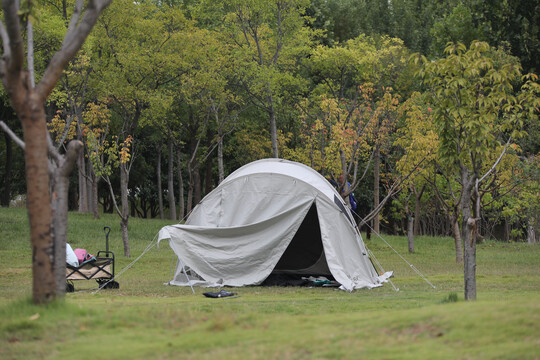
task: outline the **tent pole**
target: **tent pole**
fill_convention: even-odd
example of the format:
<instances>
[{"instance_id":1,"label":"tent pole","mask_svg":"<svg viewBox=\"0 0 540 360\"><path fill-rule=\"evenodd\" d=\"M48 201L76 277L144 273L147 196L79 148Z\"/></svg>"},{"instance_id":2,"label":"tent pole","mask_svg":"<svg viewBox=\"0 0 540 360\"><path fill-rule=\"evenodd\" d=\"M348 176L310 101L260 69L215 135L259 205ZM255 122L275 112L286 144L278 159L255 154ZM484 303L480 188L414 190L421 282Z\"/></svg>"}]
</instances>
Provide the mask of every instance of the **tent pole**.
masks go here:
<instances>
[{"instance_id":1,"label":"tent pole","mask_svg":"<svg viewBox=\"0 0 540 360\"><path fill-rule=\"evenodd\" d=\"M189 285L190 286L193 293L194 295L195 293L195 292L191 283L191 281L188 276L184 265L181 259L178 257L179 260L182 266L182 267L184 274L185 275Z\"/></svg>"},{"instance_id":2,"label":"tent pole","mask_svg":"<svg viewBox=\"0 0 540 360\"><path fill-rule=\"evenodd\" d=\"M168 285L170 285L171 282L173 278L172 272L173 270L173 266L175 258L175 257L174 253L171 259L171 261L170 272ZM177 259L177 265L178 263L178 257Z\"/></svg>"}]
</instances>

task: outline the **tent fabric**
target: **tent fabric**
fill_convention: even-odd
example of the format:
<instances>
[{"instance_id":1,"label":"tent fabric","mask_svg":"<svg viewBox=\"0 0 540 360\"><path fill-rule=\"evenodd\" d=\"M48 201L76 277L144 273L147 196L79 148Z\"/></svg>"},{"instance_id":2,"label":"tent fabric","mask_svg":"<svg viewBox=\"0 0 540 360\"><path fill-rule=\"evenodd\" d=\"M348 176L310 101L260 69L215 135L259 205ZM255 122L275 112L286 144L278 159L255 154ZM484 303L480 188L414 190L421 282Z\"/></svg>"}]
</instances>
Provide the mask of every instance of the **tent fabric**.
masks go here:
<instances>
[{"instance_id":1,"label":"tent fabric","mask_svg":"<svg viewBox=\"0 0 540 360\"><path fill-rule=\"evenodd\" d=\"M352 216L335 189L326 179L310 167L290 161L278 159L263 159L246 165L231 174L195 207L185 223L162 228L158 236L159 241L166 239L179 259L174 278L170 283L174 285L233 286L257 285L264 281L273 271L311 275L332 275L346 290L379 287L390 274L378 276L369 258L360 234L352 222Z\"/></svg>"}]
</instances>

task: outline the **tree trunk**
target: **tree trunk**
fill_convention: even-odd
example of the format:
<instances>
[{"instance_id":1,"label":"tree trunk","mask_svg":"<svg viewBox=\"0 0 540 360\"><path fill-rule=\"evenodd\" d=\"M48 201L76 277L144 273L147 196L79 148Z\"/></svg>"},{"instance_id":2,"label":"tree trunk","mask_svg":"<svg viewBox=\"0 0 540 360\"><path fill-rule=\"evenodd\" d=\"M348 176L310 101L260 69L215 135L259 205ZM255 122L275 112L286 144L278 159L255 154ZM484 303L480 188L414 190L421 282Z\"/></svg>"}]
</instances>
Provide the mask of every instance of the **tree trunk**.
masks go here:
<instances>
[{"instance_id":1,"label":"tree trunk","mask_svg":"<svg viewBox=\"0 0 540 360\"><path fill-rule=\"evenodd\" d=\"M52 200L54 235L56 293L57 297L62 297L65 295L66 283L66 249L68 221L68 201L69 177L83 147L83 143L77 140L69 142L67 153L63 156L59 155L56 163L57 167L54 173L54 186Z\"/></svg>"},{"instance_id":2,"label":"tree trunk","mask_svg":"<svg viewBox=\"0 0 540 360\"><path fill-rule=\"evenodd\" d=\"M87 171L87 166L84 154L84 147L79 153L77 164L78 168L79 200L79 207L78 211L84 213L91 212L90 191L92 189L88 186L89 176L88 177L89 171ZM77 128L77 138L79 141L83 141L82 128L84 124L82 111L81 106L77 106L72 101L72 107L74 111L78 123Z\"/></svg>"},{"instance_id":3,"label":"tree trunk","mask_svg":"<svg viewBox=\"0 0 540 360\"><path fill-rule=\"evenodd\" d=\"M505 217L504 220L504 240L505 242L509 242L510 240L511 231L511 227L509 219L509 217Z\"/></svg>"},{"instance_id":4,"label":"tree trunk","mask_svg":"<svg viewBox=\"0 0 540 360\"><path fill-rule=\"evenodd\" d=\"M172 140L169 140L168 149L169 156L168 169L168 195L170 215L170 220L177 220L176 209L176 205L174 193L174 145Z\"/></svg>"},{"instance_id":5,"label":"tree trunk","mask_svg":"<svg viewBox=\"0 0 540 360\"><path fill-rule=\"evenodd\" d=\"M159 213L160 219L164 219L163 202L162 190L161 171L161 162L162 156L161 141L157 149L157 164L156 173L157 181L158 201Z\"/></svg>"},{"instance_id":6,"label":"tree trunk","mask_svg":"<svg viewBox=\"0 0 540 360\"><path fill-rule=\"evenodd\" d=\"M197 161L193 170L194 191L193 196L193 200L195 205L199 203L201 201L202 197L201 179L200 172L199 164Z\"/></svg>"},{"instance_id":7,"label":"tree trunk","mask_svg":"<svg viewBox=\"0 0 540 360\"><path fill-rule=\"evenodd\" d=\"M94 219L99 219L98 197L98 186L100 179L100 178L96 176L92 168L91 176L92 196L92 207L93 215Z\"/></svg>"},{"instance_id":8,"label":"tree trunk","mask_svg":"<svg viewBox=\"0 0 540 360\"><path fill-rule=\"evenodd\" d=\"M414 253L414 232L413 227L414 229L414 217L410 216L408 216L407 226L407 230L408 244L409 253Z\"/></svg>"},{"instance_id":9,"label":"tree trunk","mask_svg":"<svg viewBox=\"0 0 540 360\"><path fill-rule=\"evenodd\" d=\"M408 249L410 254L414 253L414 226L415 220L411 213L410 214L409 202L411 194L410 192L405 201L405 213L407 217L407 223L406 227L407 227Z\"/></svg>"},{"instance_id":10,"label":"tree trunk","mask_svg":"<svg viewBox=\"0 0 540 360\"><path fill-rule=\"evenodd\" d=\"M268 105L269 111L268 109L270 125L271 140L272 150L272 154L274 158L279 158L278 144L277 133L276 114L275 113L274 104L272 95L271 94L267 96Z\"/></svg>"},{"instance_id":11,"label":"tree trunk","mask_svg":"<svg viewBox=\"0 0 540 360\"><path fill-rule=\"evenodd\" d=\"M188 185L187 204L186 209L186 213L188 216L191 212L193 205L193 186L191 182L192 181L190 178L190 181Z\"/></svg>"},{"instance_id":12,"label":"tree trunk","mask_svg":"<svg viewBox=\"0 0 540 360\"><path fill-rule=\"evenodd\" d=\"M456 217L452 217L450 220L452 228L452 233L455 241L456 263L463 263L463 249L462 245L461 232L459 226L459 224Z\"/></svg>"},{"instance_id":13,"label":"tree trunk","mask_svg":"<svg viewBox=\"0 0 540 360\"><path fill-rule=\"evenodd\" d=\"M212 160L209 156L206 161L205 169L204 188L204 195L208 194L212 191L213 187L213 181L212 177L213 173L213 167Z\"/></svg>"},{"instance_id":14,"label":"tree trunk","mask_svg":"<svg viewBox=\"0 0 540 360\"><path fill-rule=\"evenodd\" d=\"M462 187L462 198L461 211L463 219L462 230L462 237L464 245L464 271L465 293L465 300L476 300L476 219L472 217L471 207L472 191L474 180L469 177L467 169L461 169Z\"/></svg>"},{"instance_id":15,"label":"tree trunk","mask_svg":"<svg viewBox=\"0 0 540 360\"><path fill-rule=\"evenodd\" d=\"M537 243L536 232L536 221L535 217L530 217L528 218L527 231L527 240L529 244L535 244Z\"/></svg>"},{"instance_id":16,"label":"tree trunk","mask_svg":"<svg viewBox=\"0 0 540 360\"><path fill-rule=\"evenodd\" d=\"M219 136L218 145L218 154L217 158L218 164L218 171L219 183L221 183L224 179L224 174L223 153L223 136L220 132Z\"/></svg>"},{"instance_id":17,"label":"tree trunk","mask_svg":"<svg viewBox=\"0 0 540 360\"><path fill-rule=\"evenodd\" d=\"M378 145L377 145L375 150L374 161L374 210L379 206L379 193L380 171L380 149ZM374 218L374 232L378 234L380 233L380 228L379 215L377 214Z\"/></svg>"},{"instance_id":18,"label":"tree trunk","mask_svg":"<svg viewBox=\"0 0 540 360\"><path fill-rule=\"evenodd\" d=\"M184 186L182 174L182 170L181 153L180 147L178 147L177 152L177 160L178 158L177 164L178 168L179 190L179 220L182 220L185 216L184 194Z\"/></svg>"},{"instance_id":19,"label":"tree trunk","mask_svg":"<svg viewBox=\"0 0 540 360\"><path fill-rule=\"evenodd\" d=\"M120 169L121 179L120 183L121 197L121 226L123 242L124 250L124 255L129 258L130 256L130 247L128 233L129 210L128 193L129 171L126 164L120 164Z\"/></svg>"},{"instance_id":20,"label":"tree trunk","mask_svg":"<svg viewBox=\"0 0 540 360\"><path fill-rule=\"evenodd\" d=\"M78 211L82 213L88 213L88 200L87 183L86 185L87 180L85 159L83 151L80 151L77 162L78 166L78 178L79 198Z\"/></svg>"},{"instance_id":21,"label":"tree trunk","mask_svg":"<svg viewBox=\"0 0 540 360\"><path fill-rule=\"evenodd\" d=\"M6 149L5 170L3 182L4 187L0 199L0 206L9 207L11 198L11 190L12 168L13 150L12 146L13 142L11 138L6 131L4 135L6 145Z\"/></svg>"},{"instance_id":22,"label":"tree trunk","mask_svg":"<svg viewBox=\"0 0 540 360\"><path fill-rule=\"evenodd\" d=\"M420 220L421 204L421 199L425 190L426 186L427 185L423 185L421 190L417 193L416 188L413 184L412 188L415 196L415 204L414 219L415 219L414 223L414 227L413 231L415 236L419 235Z\"/></svg>"},{"instance_id":23,"label":"tree trunk","mask_svg":"<svg viewBox=\"0 0 540 360\"><path fill-rule=\"evenodd\" d=\"M93 166L91 162L92 161L86 161L87 167L86 174L87 172L87 178L86 183L88 198L88 210L89 212L94 214L94 204L93 189L94 177Z\"/></svg>"},{"instance_id":24,"label":"tree trunk","mask_svg":"<svg viewBox=\"0 0 540 360\"><path fill-rule=\"evenodd\" d=\"M191 162L192 161L188 162L188 184L187 205L187 214L188 216L191 212L193 204L194 181L194 179L193 170L191 166Z\"/></svg>"},{"instance_id":25,"label":"tree trunk","mask_svg":"<svg viewBox=\"0 0 540 360\"><path fill-rule=\"evenodd\" d=\"M34 303L40 304L52 301L55 297L56 289L56 283L54 267L54 254L52 230L52 216L49 187L48 152L47 139L48 135L45 118L45 114L42 101L36 98L35 94L31 93L23 105L16 106L18 114L22 124L26 147L25 158L27 193L27 205L29 220L32 251L33 297Z\"/></svg>"}]
</instances>

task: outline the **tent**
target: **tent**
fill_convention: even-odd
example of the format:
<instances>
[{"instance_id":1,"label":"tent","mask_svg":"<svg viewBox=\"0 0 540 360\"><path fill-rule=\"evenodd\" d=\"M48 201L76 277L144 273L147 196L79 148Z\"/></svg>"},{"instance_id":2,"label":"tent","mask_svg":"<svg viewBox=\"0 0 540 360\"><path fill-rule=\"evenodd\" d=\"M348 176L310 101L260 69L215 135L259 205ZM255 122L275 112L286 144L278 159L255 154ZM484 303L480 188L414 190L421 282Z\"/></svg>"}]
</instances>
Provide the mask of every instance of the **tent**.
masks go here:
<instances>
[{"instance_id":1,"label":"tent","mask_svg":"<svg viewBox=\"0 0 540 360\"><path fill-rule=\"evenodd\" d=\"M178 263L170 285L235 286L259 285L272 273L307 275L331 275L345 289L350 291L360 288L371 288L379 286L391 276L391 272L380 275L376 272L349 210L336 190L324 177L310 167L295 162L279 159L263 159L248 164L235 171L201 201L193 210L184 224L163 227L159 232L158 241L168 239L171 247L178 257Z\"/></svg>"}]
</instances>

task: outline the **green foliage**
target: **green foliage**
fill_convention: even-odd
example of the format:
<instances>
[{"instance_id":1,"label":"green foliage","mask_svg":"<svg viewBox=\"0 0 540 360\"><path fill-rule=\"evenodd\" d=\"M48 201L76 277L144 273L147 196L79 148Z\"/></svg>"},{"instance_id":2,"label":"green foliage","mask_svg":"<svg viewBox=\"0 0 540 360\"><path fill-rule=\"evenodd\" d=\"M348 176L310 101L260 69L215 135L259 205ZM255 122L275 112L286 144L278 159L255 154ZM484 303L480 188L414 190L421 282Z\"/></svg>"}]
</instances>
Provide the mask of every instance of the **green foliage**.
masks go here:
<instances>
[{"instance_id":1,"label":"green foliage","mask_svg":"<svg viewBox=\"0 0 540 360\"><path fill-rule=\"evenodd\" d=\"M468 50L463 44L450 44L446 49L447 57L434 62L424 61L424 68L419 73L425 85L429 87L432 100L434 104L434 120L440 141L439 154L442 161L449 165L458 163L469 167L478 177L483 161L499 142L508 136L519 138L525 134L523 128L524 118L535 117L535 108L540 100L536 96L538 85L533 79L528 79L519 93L515 94L513 85L520 80L520 68L508 56L489 47L486 43L473 42Z\"/></svg>"},{"instance_id":2,"label":"green foliage","mask_svg":"<svg viewBox=\"0 0 540 360\"><path fill-rule=\"evenodd\" d=\"M460 163L481 174L488 170L511 137L506 156L494 173L495 185L481 189L486 218L494 223L501 213L518 223L534 212L537 192L533 185L539 142L538 102L539 90L535 74L522 77L519 61L507 53L519 54L527 69L534 68L538 40L537 11L526 1L507 2L400 0L263 1L259 0L211 1L114 1L94 30L79 56L67 66L60 85L54 90L47 107L50 128L59 141L67 123L72 120L69 134L88 141L89 158L117 167L121 159L135 159L132 171L145 179L136 185L132 176L130 191L155 181L156 147L172 139L181 152L184 167L190 159L207 162L212 173L203 177L204 166L192 164L209 189L216 185L216 144L223 143L225 175L249 161L272 155L268 113L274 114L280 156L308 164L327 175L343 172L343 159L354 166L368 166L373 148L383 143L383 185L412 172L406 187L421 189L428 181L438 185L452 205L451 190L460 190L459 179L435 175L441 163L451 167ZM37 79L61 44L73 3L22 1L21 13L37 15L34 25ZM107 136L95 132L106 127L97 125L83 136L79 110L90 104L100 104L111 115ZM371 169L367 169L358 197L363 199L362 208L371 208ZM434 192L423 204L425 214L437 213ZM411 74L425 64L423 89ZM420 51L426 61L408 62L409 50ZM453 45L442 51L448 41L460 41L467 45ZM405 201L409 193L395 201ZM487 40L490 45L472 41ZM387 122L378 127L380 118Z\"/></svg>"},{"instance_id":3,"label":"green foliage","mask_svg":"<svg viewBox=\"0 0 540 360\"><path fill-rule=\"evenodd\" d=\"M450 13L445 15L443 18L436 20L430 32L433 38L430 52L432 56L440 57L444 55L444 50L449 42L456 43L462 43L468 46L475 40L484 40L482 32L475 27L473 16L471 9L463 4L459 4L452 9Z\"/></svg>"}]
</instances>

